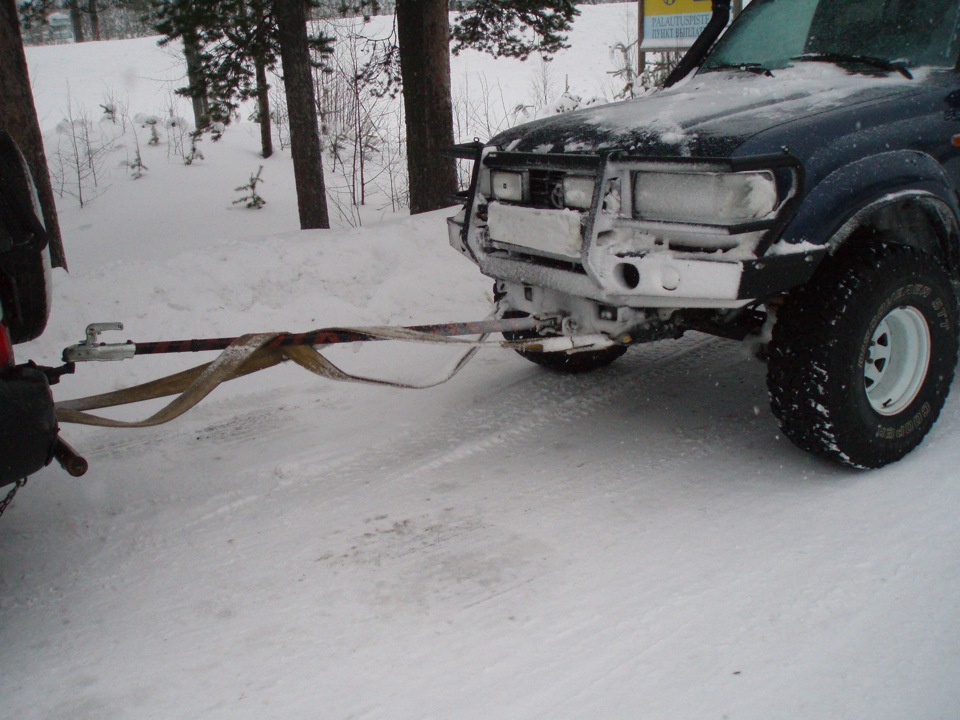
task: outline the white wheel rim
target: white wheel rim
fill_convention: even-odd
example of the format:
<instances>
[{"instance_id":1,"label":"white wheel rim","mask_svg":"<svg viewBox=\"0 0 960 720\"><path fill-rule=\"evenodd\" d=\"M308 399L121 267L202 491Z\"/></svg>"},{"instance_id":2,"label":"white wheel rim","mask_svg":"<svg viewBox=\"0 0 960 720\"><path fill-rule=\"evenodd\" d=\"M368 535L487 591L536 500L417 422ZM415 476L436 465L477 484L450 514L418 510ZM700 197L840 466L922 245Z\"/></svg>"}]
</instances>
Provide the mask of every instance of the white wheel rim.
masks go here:
<instances>
[{"instance_id":1,"label":"white wheel rim","mask_svg":"<svg viewBox=\"0 0 960 720\"><path fill-rule=\"evenodd\" d=\"M923 315L916 309L904 306L893 310L885 316L877 326L872 336L863 371L866 394L871 407L880 415L889 416L896 415L912 403L922 387L928 372L931 355L931 340L929 326Z\"/></svg>"}]
</instances>

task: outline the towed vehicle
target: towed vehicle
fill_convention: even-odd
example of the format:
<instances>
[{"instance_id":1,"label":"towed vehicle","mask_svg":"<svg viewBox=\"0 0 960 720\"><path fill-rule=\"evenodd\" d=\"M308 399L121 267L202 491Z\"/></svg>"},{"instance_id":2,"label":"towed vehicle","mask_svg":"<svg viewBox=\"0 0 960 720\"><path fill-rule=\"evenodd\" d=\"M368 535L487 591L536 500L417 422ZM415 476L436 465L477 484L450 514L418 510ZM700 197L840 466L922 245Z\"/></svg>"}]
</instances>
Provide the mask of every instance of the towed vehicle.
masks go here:
<instances>
[{"instance_id":1,"label":"towed vehicle","mask_svg":"<svg viewBox=\"0 0 960 720\"><path fill-rule=\"evenodd\" d=\"M61 447L48 374L33 363L16 364L13 346L39 337L45 329L50 312L51 296L49 239L45 230L34 184L24 157L9 134L0 129L0 487L22 482L30 475L51 462Z\"/></svg>"},{"instance_id":2,"label":"towed vehicle","mask_svg":"<svg viewBox=\"0 0 960 720\"><path fill-rule=\"evenodd\" d=\"M582 372L608 365L633 345L698 331L753 342L766 363L770 404L784 434L800 448L848 466L871 469L901 459L921 442L939 415L949 391L957 358L957 303L953 285L960 277L960 86L957 0L753 0L729 26L730 0L715 0L711 21L662 87L634 100L561 114L509 129L486 142L457 146L455 155L474 160L471 187L462 194L463 209L449 221L450 243L494 280L501 317L563 316L558 334L590 339L562 352L520 352L530 360L557 371Z\"/></svg>"}]
</instances>

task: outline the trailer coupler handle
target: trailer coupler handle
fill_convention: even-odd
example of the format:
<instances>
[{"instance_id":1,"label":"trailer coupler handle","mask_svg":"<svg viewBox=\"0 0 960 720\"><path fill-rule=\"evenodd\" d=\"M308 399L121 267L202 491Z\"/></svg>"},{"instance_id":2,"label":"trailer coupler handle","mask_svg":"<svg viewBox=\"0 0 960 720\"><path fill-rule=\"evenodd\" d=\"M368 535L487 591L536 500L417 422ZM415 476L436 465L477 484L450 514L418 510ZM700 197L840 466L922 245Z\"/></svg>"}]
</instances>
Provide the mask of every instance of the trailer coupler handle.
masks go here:
<instances>
[{"instance_id":1,"label":"trailer coupler handle","mask_svg":"<svg viewBox=\"0 0 960 720\"><path fill-rule=\"evenodd\" d=\"M124 326L121 322L90 323L85 330L85 340L80 343L70 346L63 351L63 359L66 363L92 361L111 361L127 359L136 356L136 345L131 342L107 344L98 342L101 333L109 331L122 331Z\"/></svg>"}]
</instances>

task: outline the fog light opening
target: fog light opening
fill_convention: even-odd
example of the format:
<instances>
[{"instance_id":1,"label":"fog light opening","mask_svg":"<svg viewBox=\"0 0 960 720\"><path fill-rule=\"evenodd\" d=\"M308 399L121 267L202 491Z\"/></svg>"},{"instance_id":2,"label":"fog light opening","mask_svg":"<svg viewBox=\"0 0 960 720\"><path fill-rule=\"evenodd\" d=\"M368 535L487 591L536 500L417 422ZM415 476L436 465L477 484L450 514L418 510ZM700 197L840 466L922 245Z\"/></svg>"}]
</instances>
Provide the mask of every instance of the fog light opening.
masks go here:
<instances>
[{"instance_id":1,"label":"fog light opening","mask_svg":"<svg viewBox=\"0 0 960 720\"><path fill-rule=\"evenodd\" d=\"M638 268L632 264L624 263L616 265L616 273L620 282L630 290L636 289L640 283L640 273Z\"/></svg>"}]
</instances>

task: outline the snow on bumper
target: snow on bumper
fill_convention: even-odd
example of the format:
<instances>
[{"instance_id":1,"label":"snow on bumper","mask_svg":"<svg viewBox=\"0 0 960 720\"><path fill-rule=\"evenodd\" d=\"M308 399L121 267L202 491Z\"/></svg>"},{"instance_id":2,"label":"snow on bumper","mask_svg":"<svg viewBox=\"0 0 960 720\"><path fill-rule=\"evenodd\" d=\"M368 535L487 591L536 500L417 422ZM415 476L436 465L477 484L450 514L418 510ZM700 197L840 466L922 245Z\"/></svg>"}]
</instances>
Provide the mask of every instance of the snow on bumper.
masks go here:
<instances>
[{"instance_id":1,"label":"snow on bumper","mask_svg":"<svg viewBox=\"0 0 960 720\"><path fill-rule=\"evenodd\" d=\"M646 255L632 258L604 257L597 269L600 283L611 291L630 297L637 296L649 297L682 298L686 307L694 298L709 301L737 300L743 268L740 262L709 261L679 258L668 252L653 252Z\"/></svg>"},{"instance_id":2,"label":"snow on bumper","mask_svg":"<svg viewBox=\"0 0 960 720\"><path fill-rule=\"evenodd\" d=\"M488 224L490 237L494 243L517 245L549 256L566 258L579 261L582 251L581 213L571 210L548 210L510 206L492 202L489 206Z\"/></svg>"},{"instance_id":3,"label":"snow on bumper","mask_svg":"<svg viewBox=\"0 0 960 720\"><path fill-rule=\"evenodd\" d=\"M448 218L449 244L479 265L482 272L490 277L519 284L544 288L610 305L657 308L740 307L756 299L787 290L807 281L828 248L799 246L791 252L735 261L678 257L668 253L622 258L611 256L605 264L595 269L600 282L584 272L512 257L505 253L473 252L463 240L463 217Z\"/></svg>"},{"instance_id":4,"label":"snow on bumper","mask_svg":"<svg viewBox=\"0 0 960 720\"><path fill-rule=\"evenodd\" d=\"M518 259L506 253L490 252L474 253L463 238L463 217L448 218L448 233L451 246L477 263L484 274L496 279L555 290L565 294L592 299L602 303L640 307L737 307L746 304L740 293L744 263L678 258L668 253L656 253L626 259L610 256L604 265L596 268L595 278L582 271L570 270L525 259ZM558 249L565 246L556 243L551 246L554 256L561 255ZM564 254L572 260L574 256L571 246ZM578 260L580 240L578 236L576 256Z\"/></svg>"},{"instance_id":5,"label":"snow on bumper","mask_svg":"<svg viewBox=\"0 0 960 720\"><path fill-rule=\"evenodd\" d=\"M484 255L479 258L479 266L483 273L494 278L558 291L570 295L592 299L605 304L638 307L740 307L750 300L738 297L744 267L738 262L727 263L691 260L665 262L660 258L653 257L632 259L630 266L634 270L614 269L629 279L600 284L586 274L517 260L495 255ZM640 278L634 287L628 287L635 271Z\"/></svg>"}]
</instances>

